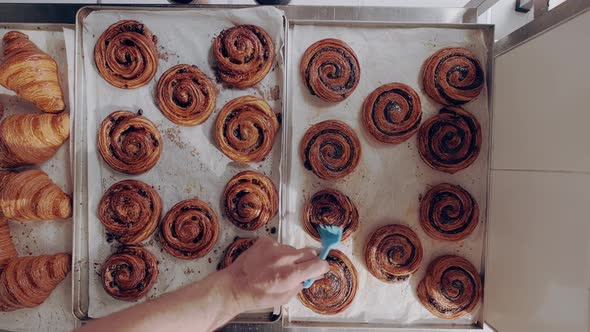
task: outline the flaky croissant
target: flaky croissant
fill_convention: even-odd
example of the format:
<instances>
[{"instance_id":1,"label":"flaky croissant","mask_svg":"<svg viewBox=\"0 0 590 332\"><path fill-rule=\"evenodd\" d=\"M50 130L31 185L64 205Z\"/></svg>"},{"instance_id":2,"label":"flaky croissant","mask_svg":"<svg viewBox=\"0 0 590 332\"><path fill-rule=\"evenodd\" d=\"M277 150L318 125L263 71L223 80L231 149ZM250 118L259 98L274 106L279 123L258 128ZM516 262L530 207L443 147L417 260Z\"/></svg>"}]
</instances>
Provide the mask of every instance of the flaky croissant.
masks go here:
<instances>
[{"instance_id":1,"label":"flaky croissant","mask_svg":"<svg viewBox=\"0 0 590 332\"><path fill-rule=\"evenodd\" d=\"M0 123L0 167L13 167L36 164L49 160L56 152L69 136L69 116L67 113L55 114L21 114L9 116Z\"/></svg>"},{"instance_id":2,"label":"flaky croissant","mask_svg":"<svg viewBox=\"0 0 590 332\"><path fill-rule=\"evenodd\" d=\"M11 237L7 218L5 218L0 212L0 270L12 259L16 257L17 255L16 249Z\"/></svg>"},{"instance_id":3,"label":"flaky croissant","mask_svg":"<svg viewBox=\"0 0 590 332\"><path fill-rule=\"evenodd\" d=\"M62 89L59 83L58 74L58 69L56 61L46 53L40 50L34 43L30 41L27 35L16 31L10 31L4 35L3 39L4 47L4 60L0 65L0 84L6 88L14 91L20 96L34 103L41 110L48 113L57 113L63 111L65 106Z\"/></svg>"},{"instance_id":4,"label":"flaky croissant","mask_svg":"<svg viewBox=\"0 0 590 332\"><path fill-rule=\"evenodd\" d=\"M0 311L11 311L23 308L30 308L38 306L45 301L57 286L67 275L71 268L69 254L55 254L57 255L17 257L11 260L6 267L0 274Z\"/></svg>"},{"instance_id":5,"label":"flaky croissant","mask_svg":"<svg viewBox=\"0 0 590 332\"><path fill-rule=\"evenodd\" d=\"M71 197L65 193L50 179L46 173L40 170L28 170L21 172L16 172L0 171L0 210L6 218L23 221L38 220L48 220L69 218L72 213Z\"/></svg>"}]
</instances>

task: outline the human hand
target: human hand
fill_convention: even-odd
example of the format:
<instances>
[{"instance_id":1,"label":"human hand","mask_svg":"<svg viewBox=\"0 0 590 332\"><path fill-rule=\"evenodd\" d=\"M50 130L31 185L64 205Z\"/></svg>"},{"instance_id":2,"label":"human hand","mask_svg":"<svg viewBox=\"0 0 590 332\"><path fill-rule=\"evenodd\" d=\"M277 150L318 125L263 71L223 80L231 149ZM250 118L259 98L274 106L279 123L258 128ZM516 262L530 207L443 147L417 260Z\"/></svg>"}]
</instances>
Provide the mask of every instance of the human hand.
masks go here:
<instances>
[{"instance_id":1,"label":"human hand","mask_svg":"<svg viewBox=\"0 0 590 332\"><path fill-rule=\"evenodd\" d=\"M329 271L329 264L317 257L317 252L310 248L299 249L286 245L280 244L265 235L257 239L254 245L237 258L225 271L230 275L232 292L241 311L254 310L278 306L286 303L302 289L302 282L307 279L319 277Z\"/></svg>"}]
</instances>

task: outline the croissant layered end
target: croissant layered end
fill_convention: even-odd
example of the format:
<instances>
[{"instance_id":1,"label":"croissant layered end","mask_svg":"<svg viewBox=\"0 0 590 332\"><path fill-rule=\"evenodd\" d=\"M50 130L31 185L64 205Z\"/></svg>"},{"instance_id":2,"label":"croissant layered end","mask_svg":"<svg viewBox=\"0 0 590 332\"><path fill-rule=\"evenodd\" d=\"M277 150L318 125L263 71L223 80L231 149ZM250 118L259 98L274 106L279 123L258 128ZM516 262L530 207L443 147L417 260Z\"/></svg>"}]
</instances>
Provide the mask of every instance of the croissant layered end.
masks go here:
<instances>
[{"instance_id":1,"label":"croissant layered end","mask_svg":"<svg viewBox=\"0 0 590 332\"><path fill-rule=\"evenodd\" d=\"M63 113L58 115L48 114L21 114L9 116L0 123L0 167L15 167L35 164L47 161L53 157L57 151L69 137L69 114Z\"/></svg>"},{"instance_id":2,"label":"croissant layered end","mask_svg":"<svg viewBox=\"0 0 590 332\"><path fill-rule=\"evenodd\" d=\"M18 257L10 261L0 275L0 311L11 311L23 308L32 308L37 306L44 302L50 295L60 282L64 280L71 268L71 258L69 254L64 253L55 255Z\"/></svg>"},{"instance_id":3,"label":"croissant layered end","mask_svg":"<svg viewBox=\"0 0 590 332\"><path fill-rule=\"evenodd\" d=\"M32 102L41 110L48 113L59 113L65 109L65 105L63 96L63 92L59 83L57 63L53 58L38 48L25 34L16 31L12 31L5 34L3 38L4 48L4 61L0 66L0 84L6 88L15 91L19 96Z\"/></svg>"},{"instance_id":4,"label":"croissant layered end","mask_svg":"<svg viewBox=\"0 0 590 332\"><path fill-rule=\"evenodd\" d=\"M39 170L28 170L19 173L15 172L3 172L0 176L0 209L6 218L22 221L65 219L71 217L72 213L71 197L65 193L49 178L47 174Z\"/></svg>"},{"instance_id":5,"label":"croissant layered end","mask_svg":"<svg viewBox=\"0 0 590 332\"><path fill-rule=\"evenodd\" d=\"M60 113L52 119L52 127L55 128L55 132L57 136L61 139L62 143L69 137L70 131L70 118L69 113Z\"/></svg>"},{"instance_id":6,"label":"croissant layered end","mask_svg":"<svg viewBox=\"0 0 590 332\"><path fill-rule=\"evenodd\" d=\"M0 270L12 259L17 256L16 249L11 237L8 221L0 212Z\"/></svg>"}]
</instances>

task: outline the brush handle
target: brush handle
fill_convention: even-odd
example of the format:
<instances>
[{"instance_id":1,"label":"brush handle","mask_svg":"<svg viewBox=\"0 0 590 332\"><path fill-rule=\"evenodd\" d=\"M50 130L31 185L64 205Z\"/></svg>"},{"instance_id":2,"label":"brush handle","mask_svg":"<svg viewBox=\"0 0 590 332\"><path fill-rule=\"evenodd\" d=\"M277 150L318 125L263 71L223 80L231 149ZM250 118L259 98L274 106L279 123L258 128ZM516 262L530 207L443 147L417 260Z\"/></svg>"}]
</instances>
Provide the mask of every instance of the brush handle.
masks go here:
<instances>
[{"instance_id":1,"label":"brush handle","mask_svg":"<svg viewBox=\"0 0 590 332\"><path fill-rule=\"evenodd\" d=\"M330 251L334 246L333 244L332 246L328 246L323 248L319 256L320 259L325 261Z\"/></svg>"},{"instance_id":2,"label":"brush handle","mask_svg":"<svg viewBox=\"0 0 590 332\"><path fill-rule=\"evenodd\" d=\"M330 251L333 247L334 246L328 246L323 248L319 256L320 259L325 260L326 260L327 257ZM314 281L318 279L319 278L312 278L305 280L303 283L303 287L304 289L308 289L314 282Z\"/></svg>"}]
</instances>

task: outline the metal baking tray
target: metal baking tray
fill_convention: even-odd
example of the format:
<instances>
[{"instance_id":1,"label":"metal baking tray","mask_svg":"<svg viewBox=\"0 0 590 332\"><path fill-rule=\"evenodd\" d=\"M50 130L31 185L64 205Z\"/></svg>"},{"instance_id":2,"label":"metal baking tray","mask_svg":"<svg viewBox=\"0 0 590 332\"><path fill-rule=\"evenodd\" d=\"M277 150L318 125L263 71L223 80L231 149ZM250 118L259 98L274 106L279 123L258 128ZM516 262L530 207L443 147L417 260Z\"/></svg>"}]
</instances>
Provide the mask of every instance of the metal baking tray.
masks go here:
<instances>
[{"instance_id":1,"label":"metal baking tray","mask_svg":"<svg viewBox=\"0 0 590 332\"><path fill-rule=\"evenodd\" d=\"M154 12L171 11L179 11L178 7L99 7L84 7L77 13L76 24L75 85L77 90L75 96L75 114L73 118L75 139L74 144L74 217L73 274L72 297L73 313L80 320L93 319L89 315L89 287L92 280L88 245L90 235L88 229L88 223L93 212L89 209L88 144L87 136L88 132L88 116L86 112L85 77L83 57L84 19L94 12L107 10L126 11L150 11ZM271 323L279 320L281 315L281 309L277 307L274 311L246 313L239 315L230 322L237 323ZM227 6L193 6L183 9L187 11L198 11L204 9L214 10L228 8ZM284 102L287 93L284 84L286 78L283 70L283 89L280 102L283 113L285 109ZM283 40L286 40L287 20L283 15ZM280 161L278 161L279 182L275 184L280 193ZM274 143L280 147L280 138ZM284 48L276 50L282 52L284 60ZM280 224L278 224L277 236L280 232ZM100 190L98 187L91 190ZM236 9L240 7L228 7Z\"/></svg>"},{"instance_id":2,"label":"metal baking tray","mask_svg":"<svg viewBox=\"0 0 590 332\"><path fill-rule=\"evenodd\" d=\"M57 287L48 300L35 309L0 313L0 326L8 330L41 330L47 324L71 329L77 327L77 321L73 321L66 308L70 306L70 279L68 275ZM51 254L61 252L71 252L71 226L71 219L38 223L16 222L11 224L11 229L20 250L20 255L41 254ZM72 151L74 139L71 134L70 137L50 160L41 164L33 166L46 172L57 185L65 189L67 193L73 187L71 173L73 155ZM63 34L63 28L74 29L74 24L64 24L50 23L46 24L26 23L0 23L0 29L29 31L34 33L41 32ZM12 108L17 110L4 115L3 120L7 115L26 113L41 113L33 104L19 97L4 95L1 101L13 100ZM70 112L73 107L70 102L72 93L69 89L71 82L61 80L60 74L60 81L67 107L65 112ZM58 58L59 71L65 70L66 78L71 68L67 68L67 60L64 69ZM58 50L63 53L63 59L67 59L66 48ZM39 45L42 50L47 51L43 46ZM70 123L70 132L72 128Z\"/></svg>"},{"instance_id":3,"label":"metal baking tray","mask_svg":"<svg viewBox=\"0 0 590 332\"><path fill-rule=\"evenodd\" d=\"M486 257L489 229L489 200L491 168L492 138L492 129L493 113L492 109L493 83L493 71L494 29L493 25L444 23L423 23L407 22L403 19L398 22L339 20L329 20L289 19L289 32L286 44L290 49L294 24L306 25L333 26L336 30L339 26L367 28L375 27L398 28L426 28L463 29L480 30L483 34L483 42L487 48L486 82L487 86L487 102L482 100L482 104L487 104L488 116L487 132L483 133L483 139L487 144L487 155L483 151L479 158L487 158L485 165L485 176L481 182L486 190L481 200L485 202L485 209L480 210L483 232L481 265L477 266L485 285ZM283 145L281 169L282 182L281 187L282 202L280 215L283 232L287 232L285 223L290 222L299 223L287 210L287 202L291 200L290 195L310 189L294 187L289 181L293 165L301 162L296 157L294 161L292 157L298 155L291 150L297 151L299 142L292 139L292 117L296 110L291 109L291 93L297 87L296 82L300 79L299 75L291 76L299 70L292 70L292 66L298 69L299 64L295 62L294 57L289 49L287 60L287 73L286 90L290 92L285 101L287 106L283 119ZM484 329L485 294L479 309L477 320L474 324L454 324L451 319L448 325L434 324L413 324L363 323L340 321L325 321L289 320L289 313L287 309L283 309L283 327L294 328L335 328L339 329L352 328L357 329L372 328L384 328L396 330L416 329L435 330L441 329L480 330ZM421 269L425 269L429 261L423 261ZM361 141L365 138L359 132L358 134ZM280 238L285 239L283 233ZM357 297L364 295L357 293ZM358 270L365 267L357 267Z\"/></svg>"}]
</instances>

